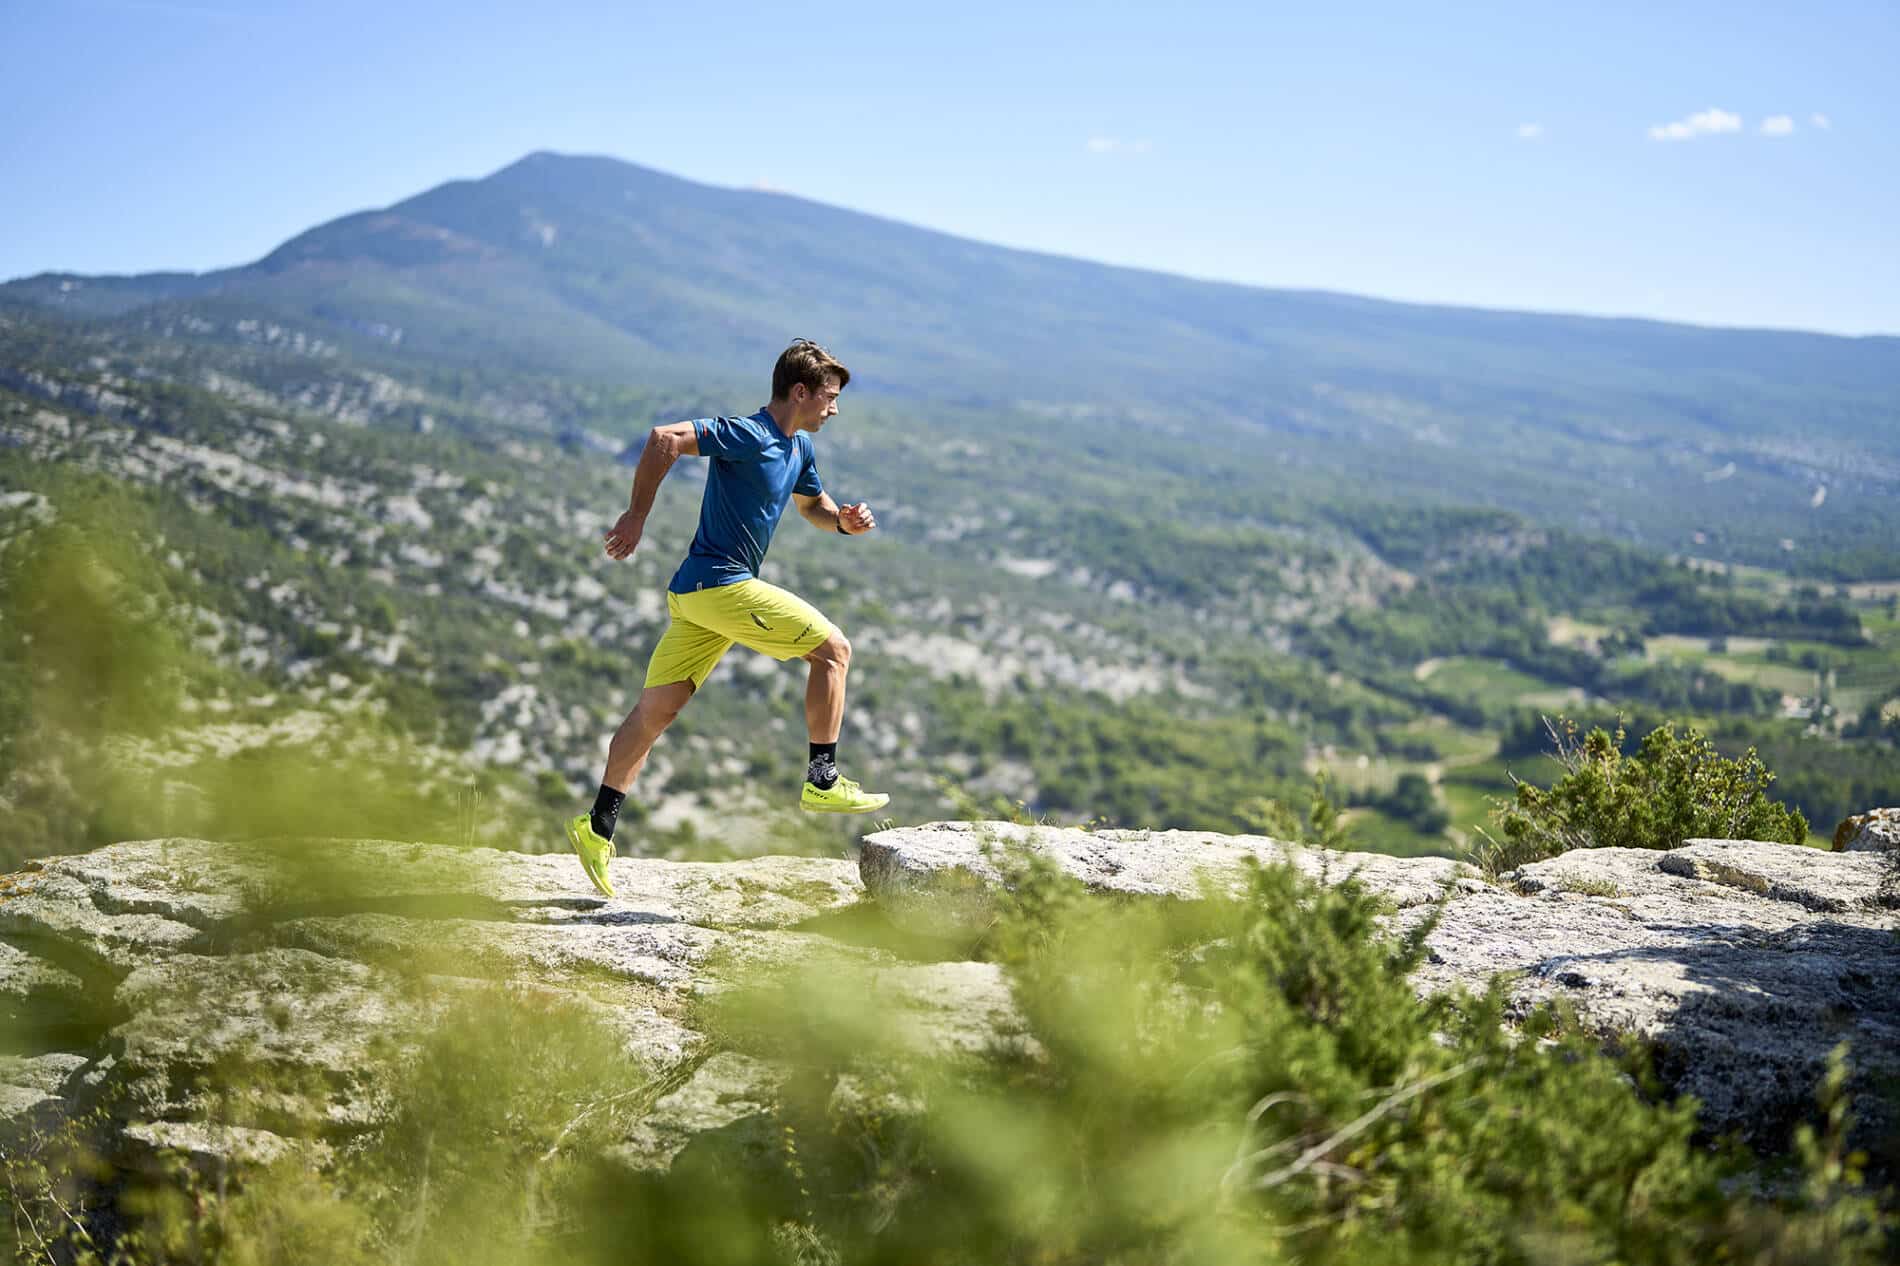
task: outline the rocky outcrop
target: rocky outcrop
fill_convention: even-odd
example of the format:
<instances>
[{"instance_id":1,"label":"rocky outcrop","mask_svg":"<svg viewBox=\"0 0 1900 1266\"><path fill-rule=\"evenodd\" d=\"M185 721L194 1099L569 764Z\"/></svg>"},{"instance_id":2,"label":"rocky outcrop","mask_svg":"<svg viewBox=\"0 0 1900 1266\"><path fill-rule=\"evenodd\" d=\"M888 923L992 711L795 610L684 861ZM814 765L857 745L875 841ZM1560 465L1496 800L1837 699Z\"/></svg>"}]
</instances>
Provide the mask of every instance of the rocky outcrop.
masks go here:
<instances>
[{"instance_id":1,"label":"rocky outcrop","mask_svg":"<svg viewBox=\"0 0 1900 1266\"><path fill-rule=\"evenodd\" d=\"M499 986L542 990L595 1013L620 1033L636 1064L656 1079L676 1075L704 1056L704 1037L688 1024L692 1000L758 963L791 963L822 950L876 961L879 954L796 929L862 903L862 888L853 862L804 858L765 858L727 863L614 862L617 901L597 897L570 858L374 842L337 842L245 848L178 838L128 843L40 863L0 880L0 1033L21 1053L0 1063L0 1120L17 1130L45 1121L51 1109L109 1101L123 1161L139 1165L164 1148L198 1161L218 1153L242 1160L282 1155L280 1143L328 1147L379 1125L387 1108L371 1073L371 1049L419 1029L456 990ZM255 1068L302 1090L248 1101L241 1119L209 1124L208 1090L235 1068ZM947 1006L920 985L908 990L927 1013ZM957 1017L990 1012L958 1006Z\"/></svg>"},{"instance_id":2,"label":"rocky outcrop","mask_svg":"<svg viewBox=\"0 0 1900 1266\"><path fill-rule=\"evenodd\" d=\"M1879 808L1843 819L1833 837L1833 848L1837 851L1880 851L1890 853L1900 853L1900 808Z\"/></svg>"},{"instance_id":3,"label":"rocky outcrop","mask_svg":"<svg viewBox=\"0 0 1900 1266\"><path fill-rule=\"evenodd\" d=\"M1527 866L1490 885L1454 862L1298 849L1266 839L1183 832L1096 832L944 823L887 831L865 839L861 865L868 892L898 920L939 932L951 918L980 922L1001 879L996 852L1028 849L1103 893L1193 897L1198 867L1218 883L1231 884L1244 859L1288 859L1313 874L1352 875L1391 900L1399 928L1435 917L1430 959L1417 976L1421 991L1460 987L1480 992L1500 972L1507 977L1511 1005L1520 1015L1542 1002L1563 1001L1608 1039L1630 1034L1651 1040L1672 1086L1699 1098L1706 1124L1767 1140L1810 1107L1830 1050L1850 1041L1863 1092L1900 1076L1900 942L1893 929L1900 898L1884 883L1885 859L1865 853L1832 853L1771 843L1696 839L1675 850L1591 849ZM1865 1094L1866 1111L1879 1112L1879 1094Z\"/></svg>"},{"instance_id":4,"label":"rocky outcrop","mask_svg":"<svg viewBox=\"0 0 1900 1266\"><path fill-rule=\"evenodd\" d=\"M743 1154L769 1145L772 1101L784 1074L770 1051L722 1049L706 1035L702 1006L760 967L851 962L859 1001L873 1010L891 1050L956 1060L1004 1045L1037 1055L1002 972L974 956L1007 873L997 851L1037 854L1093 889L1123 900L1183 901L1239 884L1248 862L1283 859L1333 880L1350 874L1389 899L1396 928L1435 918L1419 989L1481 988L1502 972L1517 1011L1561 998L1607 1037L1634 1033L1652 1040L1671 1084L1698 1097L1712 1129L1772 1130L1807 1106L1830 1048L1848 1039L1863 1086L1900 1076L1900 950L1883 856L1737 841L1695 841L1670 852L1594 849L1535 864L1491 884L1456 862L1297 849L1260 837L942 823L873 834L857 859L763 858L717 864L616 859L617 900L599 899L571 858L364 841L238 847L193 840L140 841L35 864L0 881L0 1027L13 1049L0 1063L0 1127L17 1133L104 1104L114 1131L105 1146L121 1164L250 1162L297 1155L317 1165L388 1117L372 1054L419 1031L460 991L535 990L596 1015L651 1081L653 1100L610 1153L631 1169L662 1170L713 1138ZM271 1070L273 1090L241 1105L210 1099L234 1066Z\"/></svg>"}]
</instances>

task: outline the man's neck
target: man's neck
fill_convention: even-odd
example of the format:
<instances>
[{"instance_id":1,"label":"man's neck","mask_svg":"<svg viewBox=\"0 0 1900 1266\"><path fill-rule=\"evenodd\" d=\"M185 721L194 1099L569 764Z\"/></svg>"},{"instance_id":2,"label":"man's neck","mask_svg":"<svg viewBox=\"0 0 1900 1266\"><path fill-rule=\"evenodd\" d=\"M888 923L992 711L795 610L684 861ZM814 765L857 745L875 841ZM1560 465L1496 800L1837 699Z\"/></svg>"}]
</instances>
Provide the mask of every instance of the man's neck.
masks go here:
<instances>
[{"instance_id":1,"label":"man's neck","mask_svg":"<svg viewBox=\"0 0 1900 1266\"><path fill-rule=\"evenodd\" d=\"M793 435L795 430L791 418L791 407L788 401L773 401L766 406L764 410L772 419L778 430L787 437Z\"/></svg>"}]
</instances>

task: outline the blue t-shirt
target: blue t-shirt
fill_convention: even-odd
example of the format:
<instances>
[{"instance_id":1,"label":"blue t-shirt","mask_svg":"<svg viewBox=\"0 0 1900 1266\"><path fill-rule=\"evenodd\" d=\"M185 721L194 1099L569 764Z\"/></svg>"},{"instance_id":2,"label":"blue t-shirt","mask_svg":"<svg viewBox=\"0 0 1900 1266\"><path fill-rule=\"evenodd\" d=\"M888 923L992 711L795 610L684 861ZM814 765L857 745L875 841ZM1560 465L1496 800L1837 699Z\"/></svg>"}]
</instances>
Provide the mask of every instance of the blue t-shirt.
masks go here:
<instances>
[{"instance_id":1,"label":"blue t-shirt","mask_svg":"<svg viewBox=\"0 0 1900 1266\"><path fill-rule=\"evenodd\" d=\"M766 410L747 417L698 419L693 424L699 453L711 460L696 534L688 554L669 584L670 592L685 593L734 583L757 576L774 532L792 493L815 497L824 491L815 466L815 452L809 432L784 435Z\"/></svg>"}]
</instances>

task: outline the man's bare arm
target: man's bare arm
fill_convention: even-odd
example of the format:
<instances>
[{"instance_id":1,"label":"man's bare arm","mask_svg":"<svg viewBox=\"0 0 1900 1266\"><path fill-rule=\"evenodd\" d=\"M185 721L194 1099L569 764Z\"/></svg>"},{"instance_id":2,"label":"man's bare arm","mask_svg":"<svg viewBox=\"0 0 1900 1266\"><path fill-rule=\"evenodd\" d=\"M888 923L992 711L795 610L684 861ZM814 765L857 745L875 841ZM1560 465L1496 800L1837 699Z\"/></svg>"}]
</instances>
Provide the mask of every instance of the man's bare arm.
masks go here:
<instances>
[{"instance_id":1,"label":"man's bare arm","mask_svg":"<svg viewBox=\"0 0 1900 1266\"><path fill-rule=\"evenodd\" d=\"M654 427L650 432L635 471L628 509L605 535L605 548L609 556L617 560L630 557L638 545L659 486L675 461L682 455L698 456L696 432L693 423L689 421Z\"/></svg>"},{"instance_id":2,"label":"man's bare arm","mask_svg":"<svg viewBox=\"0 0 1900 1266\"><path fill-rule=\"evenodd\" d=\"M827 531L837 530L839 509L829 494L823 493L816 496L810 496L794 493L793 499L801 516L815 527Z\"/></svg>"},{"instance_id":3,"label":"man's bare arm","mask_svg":"<svg viewBox=\"0 0 1900 1266\"><path fill-rule=\"evenodd\" d=\"M876 520L867 503L862 502L840 507L826 492L813 497L794 493L793 497L800 514L815 527L825 531L839 531L847 535L860 535L875 528Z\"/></svg>"}]
</instances>

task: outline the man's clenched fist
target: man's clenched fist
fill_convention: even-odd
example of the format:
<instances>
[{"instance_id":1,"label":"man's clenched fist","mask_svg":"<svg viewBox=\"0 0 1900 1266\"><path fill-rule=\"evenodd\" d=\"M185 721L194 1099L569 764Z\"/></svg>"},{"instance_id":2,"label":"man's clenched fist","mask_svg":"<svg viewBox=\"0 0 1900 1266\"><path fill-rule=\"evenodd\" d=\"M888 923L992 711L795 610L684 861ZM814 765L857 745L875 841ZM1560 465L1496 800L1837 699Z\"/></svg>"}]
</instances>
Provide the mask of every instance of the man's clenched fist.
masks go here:
<instances>
[{"instance_id":1,"label":"man's clenched fist","mask_svg":"<svg viewBox=\"0 0 1900 1266\"><path fill-rule=\"evenodd\" d=\"M616 560L622 560L632 555L642 538L644 524L642 518L630 510L621 515L614 526L604 534L604 544L607 555Z\"/></svg>"}]
</instances>

